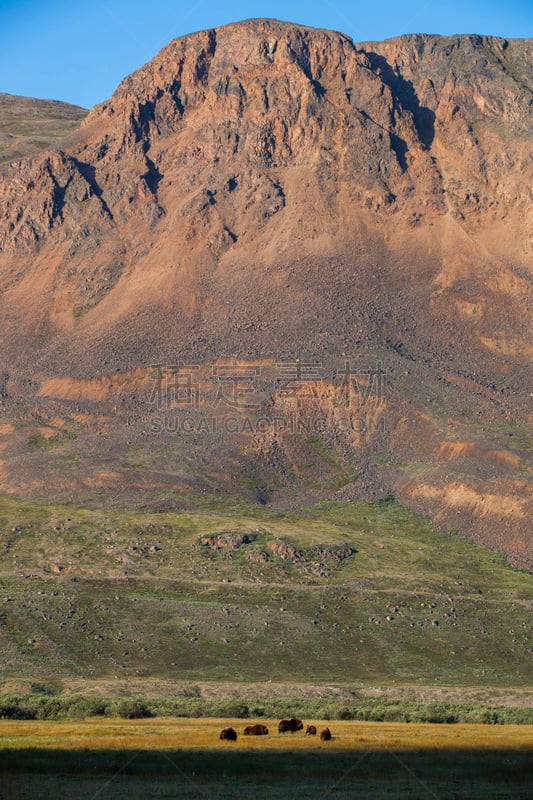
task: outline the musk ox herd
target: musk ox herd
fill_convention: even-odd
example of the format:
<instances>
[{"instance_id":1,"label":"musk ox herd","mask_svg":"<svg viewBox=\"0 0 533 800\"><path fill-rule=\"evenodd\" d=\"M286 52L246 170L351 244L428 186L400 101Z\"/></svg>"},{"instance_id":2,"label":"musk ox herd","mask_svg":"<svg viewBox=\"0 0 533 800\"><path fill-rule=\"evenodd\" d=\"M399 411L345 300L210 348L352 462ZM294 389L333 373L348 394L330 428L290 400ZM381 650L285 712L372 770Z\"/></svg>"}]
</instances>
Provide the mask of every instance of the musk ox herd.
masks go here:
<instances>
[{"instance_id":1,"label":"musk ox herd","mask_svg":"<svg viewBox=\"0 0 533 800\"><path fill-rule=\"evenodd\" d=\"M299 719L292 717L289 719L283 719L278 724L278 733L283 734L289 732L294 733L303 730L303 722ZM268 726L258 723L257 724L249 725L244 728L243 735L248 736L254 736L269 735ZM220 740L237 741L237 732L231 727L225 727L220 734ZM328 741L332 739L332 735L329 728L325 727L320 734L321 741ZM305 731L305 735L317 736L317 729L315 725L308 724Z\"/></svg>"}]
</instances>

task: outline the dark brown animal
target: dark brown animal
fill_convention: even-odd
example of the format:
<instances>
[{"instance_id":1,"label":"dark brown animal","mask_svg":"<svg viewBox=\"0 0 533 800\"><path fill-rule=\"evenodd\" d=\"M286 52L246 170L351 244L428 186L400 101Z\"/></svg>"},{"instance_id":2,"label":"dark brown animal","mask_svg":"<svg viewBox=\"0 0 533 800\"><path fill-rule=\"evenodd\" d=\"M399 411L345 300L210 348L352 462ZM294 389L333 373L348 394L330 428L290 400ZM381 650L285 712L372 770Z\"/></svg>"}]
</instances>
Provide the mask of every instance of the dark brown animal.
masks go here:
<instances>
[{"instance_id":1,"label":"dark brown animal","mask_svg":"<svg viewBox=\"0 0 533 800\"><path fill-rule=\"evenodd\" d=\"M313 725L307 725L306 731L305 734L308 735L316 735L317 733L316 727Z\"/></svg>"},{"instance_id":2,"label":"dark brown animal","mask_svg":"<svg viewBox=\"0 0 533 800\"><path fill-rule=\"evenodd\" d=\"M221 731L219 739L223 740L236 741L237 739L237 734L235 730L231 727L226 727Z\"/></svg>"},{"instance_id":3,"label":"dark brown animal","mask_svg":"<svg viewBox=\"0 0 533 800\"><path fill-rule=\"evenodd\" d=\"M268 735L269 731L268 732L268 727L262 724L255 724L246 727L243 732L244 735Z\"/></svg>"},{"instance_id":4,"label":"dark brown animal","mask_svg":"<svg viewBox=\"0 0 533 800\"><path fill-rule=\"evenodd\" d=\"M286 719L280 721L278 725L278 733L284 733L289 731L293 733L300 730L303 730L303 722L296 718L292 718Z\"/></svg>"},{"instance_id":5,"label":"dark brown animal","mask_svg":"<svg viewBox=\"0 0 533 800\"><path fill-rule=\"evenodd\" d=\"M329 729L329 728L326 727L321 731L320 738L323 741L328 741L332 739L332 735Z\"/></svg>"}]
</instances>

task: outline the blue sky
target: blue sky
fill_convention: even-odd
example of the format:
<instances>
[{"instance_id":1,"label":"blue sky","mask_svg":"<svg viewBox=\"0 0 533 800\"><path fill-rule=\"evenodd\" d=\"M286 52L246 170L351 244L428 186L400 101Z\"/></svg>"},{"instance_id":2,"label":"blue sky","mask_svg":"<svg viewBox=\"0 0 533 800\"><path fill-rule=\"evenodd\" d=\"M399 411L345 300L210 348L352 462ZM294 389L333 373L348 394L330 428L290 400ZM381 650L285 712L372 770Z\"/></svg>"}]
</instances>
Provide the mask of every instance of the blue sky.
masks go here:
<instances>
[{"instance_id":1,"label":"blue sky","mask_svg":"<svg viewBox=\"0 0 533 800\"><path fill-rule=\"evenodd\" d=\"M376 40L412 32L449 34L456 33L479 33L510 37L532 36L533 0L452 0L446 3L435 0L354 0L347 2L340 0L296 2L291 1L247 2L204 0L90 0L84 3L73 0L0 0L0 92L63 100L88 107L109 97L122 78L149 60L171 39L193 31L252 17L269 17L342 31L357 41Z\"/></svg>"}]
</instances>

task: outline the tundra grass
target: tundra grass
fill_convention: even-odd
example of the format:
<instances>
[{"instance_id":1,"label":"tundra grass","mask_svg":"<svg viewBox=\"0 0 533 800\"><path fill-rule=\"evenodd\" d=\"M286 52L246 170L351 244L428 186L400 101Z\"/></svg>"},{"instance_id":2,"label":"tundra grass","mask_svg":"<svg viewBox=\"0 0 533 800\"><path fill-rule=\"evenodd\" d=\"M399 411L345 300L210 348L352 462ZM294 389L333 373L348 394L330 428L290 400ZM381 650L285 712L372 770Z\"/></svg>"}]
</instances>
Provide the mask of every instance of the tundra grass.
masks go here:
<instances>
[{"instance_id":1,"label":"tundra grass","mask_svg":"<svg viewBox=\"0 0 533 800\"><path fill-rule=\"evenodd\" d=\"M0 499L0 635L4 678L21 677L42 681L71 678L99 679L154 678L194 681L290 681L320 684L339 683L519 687L530 686L532 576L507 566L503 558L456 536L436 532L427 521L390 501L376 504L325 504L290 514L243 506L232 511L124 513L25 503L11 498ZM201 539L206 535L246 536L246 543L233 548L207 546ZM286 558L271 547L281 545L292 548Z\"/></svg>"}]
</instances>

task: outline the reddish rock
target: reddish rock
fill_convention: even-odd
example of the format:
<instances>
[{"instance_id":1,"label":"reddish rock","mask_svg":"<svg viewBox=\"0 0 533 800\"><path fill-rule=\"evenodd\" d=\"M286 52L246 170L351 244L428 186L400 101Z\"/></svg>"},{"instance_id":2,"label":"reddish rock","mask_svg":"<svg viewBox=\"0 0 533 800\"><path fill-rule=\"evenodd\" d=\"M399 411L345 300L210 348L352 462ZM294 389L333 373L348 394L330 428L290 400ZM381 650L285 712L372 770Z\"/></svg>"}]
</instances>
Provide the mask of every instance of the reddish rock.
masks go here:
<instances>
[{"instance_id":1,"label":"reddish rock","mask_svg":"<svg viewBox=\"0 0 533 800\"><path fill-rule=\"evenodd\" d=\"M294 546L282 541L272 541L267 543L266 547L274 556L286 561L297 562L302 559L302 552L296 548Z\"/></svg>"},{"instance_id":2,"label":"reddish rock","mask_svg":"<svg viewBox=\"0 0 533 800\"><path fill-rule=\"evenodd\" d=\"M214 552L218 550L235 550L251 542L250 538L245 534L225 533L223 534L215 534L201 537L200 542L201 544L210 548L210 550Z\"/></svg>"}]
</instances>

